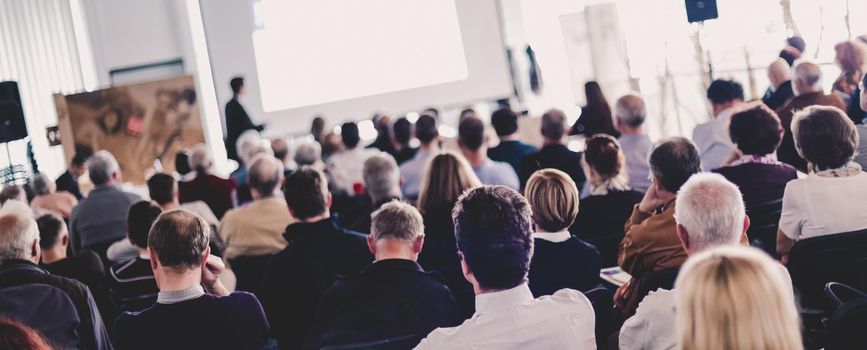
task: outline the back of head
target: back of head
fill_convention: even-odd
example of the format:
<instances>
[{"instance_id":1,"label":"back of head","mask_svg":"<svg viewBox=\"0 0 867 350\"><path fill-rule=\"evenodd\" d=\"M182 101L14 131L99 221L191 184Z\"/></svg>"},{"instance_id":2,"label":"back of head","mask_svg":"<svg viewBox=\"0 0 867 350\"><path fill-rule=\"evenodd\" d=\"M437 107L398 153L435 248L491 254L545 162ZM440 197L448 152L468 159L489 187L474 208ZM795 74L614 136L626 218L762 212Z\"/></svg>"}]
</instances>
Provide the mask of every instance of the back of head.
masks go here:
<instances>
[{"instance_id":1,"label":"back of head","mask_svg":"<svg viewBox=\"0 0 867 350\"><path fill-rule=\"evenodd\" d=\"M537 229L546 232L560 232L570 227L578 214L579 206L579 196L577 186L568 174L556 169L543 169L536 172L529 178L524 191L526 199L532 208L534 221Z\"/></svg>"},{"instance_id":2,"label":"back of head","mask_svg":"<svg viewBox=\"0 0 867 350\"><path fill-rule=\"evenodd\" d=\"M161 266L169 269L176 273L181 273L196 268L202 264L208 249L210 230L209 226L200 216L182 209L175 209L161 214L154 223L148 235L147 246L155 252L157 256L152 258L157 259Z\"/></svg>"},{"instance_id":3,"label":"back of head","mask_svg":"<svg viewBox=\"0 0 867 350\"><path fill-rule=\"evenodd\" d=\"M806 93L822 91L822 73L818 64L810 60L804 59L798 59L794 64L792 68L795 83L793 86L796 95L800 95Z\"/></svg>"},{"instance_id":4,"label":"back of head","mask_svg":"<svg viewBox=\"0 0 867 350\"><path fill-rule=\"evenodd\" d=\"M70 163L73 166L84 166L86 162L90 155L86 153L78 152L74 154Z\"/></svg>"},{"instance_id":5,"label":"back of head","mask_svg":"<svg viewBox=\"0 0 867 350\"><path fill-rule=\"evenodd\" d=\"M681 349L802 349L799 318L791 292L786 286L790 283L783 276L782 267L765 254L753 248L731 246L712 249L690 257L679 273L675 286L677 292L677 323L678 337Z\"/></svg>"},{"instance_id":6,"label":"back of head","mask_svg":"<svg viewBox=\"0 0 867 350\"><path fill-rule=\"evenodd\" d=\"M796 149L803 158L814 165L816 171L842 167L852 160L860 140L857 129L854 124L843 111L835 107L825 106L810 106L798 112L793 116L792 129Z\"/></svg>"},{"instance_id":7,"label":"back of head","mask_svg":"<svg viewBox=\"0 0 867 350\"><path fill-rule=\"evenodd\" d=\"M0 208L0 264L9 260L27 260L32 257L31 252L32 245L39 237L38 227L33 217L33 214L27 204L19 201L9 201Z\"/></svg>"},{"instance_id":8,"label":"back of head","mask_svg":"<svg viewBox=\"0 0 867 350\"><path fill-rule=\"evenodd\" d=\"M284 162L288 161L289 150L289 146L286 140L282 138L274 138L271 142L271 147L274 157Z\"/></svg>"},{"instance_id":9,"label":"back of head","mask_svg":"<svg viewBox=\"0 0 867 350\"><path fill-rule=\"evenodd\" d=\"M437 120L434 116L423 114L417 119L415 126L415 133L421 144L427 145L436 140L439 135L437 124Z\"/></svg>"},{"instance_id":10,"label":"back of head","mask_svg":"<svg viewBox=\"0 0 867 350\"><path fill-rule=\"evenodd\" d=\"M148 235L154 223L162 212L162 210L156 203L149 201L140 201L129 207L127 222L127 231L130 242L134 245L140 248L147 248L148 244Z\"/></svg>"},{"instance_id":11,"label":"back of head","mask_svg":"<svg viewBox=\"0 0 867 350\"><path fill-rule=\"evenodd\" d=\"M422 111L421 115L427 115L432 117L436 119L437 118L439 118L440 113L438 109L433 107L428 107Z\"/></svg>"},{"instance_id":12,"label":"back of head","mask_svg":"<svg viewBox=\"0 0 867 350\"><path fill-rule=\"evenodd\" d=\"M426 167L425 174L419 194L417 206L423 213L451 208L462 193L471 188L481 186L481 182L465 159L451 152L444 152L433 157Z\"/></svg>"},{"instance_id":13,"label":"back of head","mask_svg":"<svg viewBox=\"0 0 867 350\"><path fill-rule=\"evenodd\" d=\"M478 116L476 110L470 107L471 108L466 108L461 111L459 117L459 122L462 121L467 118L478 118Z\"/></svg>"},{"instance_id":14,"label":"back of head","mask_svg":"<svg viewBox=\"0 0 867 350\"><path fill-rule=\"evenodd\" d=\"M244 85L244 78L239 76L235 77L233 77L230 81L230 86L232 90L235 95L239 94L241 90Z\"/></svg>"},{"instance_id":15,"label":"back of head","mask_svg":"<svg viewBox=\"0 0 867 350\"><path fill-rule=\"evenodd\" d=\"M310 128L311 133L314 137L314 139L318 141L321 137L325 129L325 122L324 118L320 116L315 116L311 123L311 130Z\"/></svg>"},{"instance_id":16,"label":"back of head","mask_svg":"<svg viewBox=\"0 0 867 350\"><path fill-rule=\"evenodd\" d=\"M464 147L472 151L479 150L483 145L485 141L485 136L484 123L479 118L473 117L467 117L460 122L458 131L460 144Z\"/></svg>"},{"instance_id":17,"label":"back of head","mask_svg":"<svg viewBox=\"0 0 867 350\"><path fill-rule=\"evenodd\" d=\"M367 193L369 194L374 203L379 203L384 200L390 199L401 198L400 183L400 175L399 168L393 157L386 153L381 152L368 158L363 165L363 179Z\"/></svg>"},{"instance_id":18,"label":"back of head","mask_svg":"<svg viewBox=\"0 0 867 350\"><path fill-rule=\"evenodd\" d=\"M190 166L189 156L189 152L186 150L181 150L176 153L174 165L175 165L175 171L182 176L183 176L189 173L193 170Z\"/></svg>"},{"instance_id":19,"label":"back of head","mask_svg":"<svg viewBox=\"0 0 867 350\"><path fill-rule=\"evenodd\" d=\"M663 189L672 193L677 193L681 186L694 174L701 172L701 161L700 156L695 146L690 140L680 137L674 137L659 142L653 149L649 158L649 162L652 174L656 178Z\"/></svg>"},{"instance_id":20,"label":"back of head","mask_svg":"<svg viewBox=\"0 0 867 350\"><path fill-rule=\"evenodd\" d=\"M493 291L513 288L527 282L530 261L533 251L531 208L525 199L518 192L503 186L482 186L466 192L458 201L453 212L453 218L458 249L481 289Z\"/></svg>"},{"instance_id":21,"label":"back of head","mask_svg":"<svg viewBox=\"0 0 867 350\"><path fill-rule=\"evenodd\" d=\"M12 200L21 201L25 201L24 195L24 191L19 186L7 184L8 185L4 185L0 191L0 205L4 205L8 201Z\"/></svg>"},{"instance_id":22,"label":"back of head","mask_svg":"<svg viewBox=\"0 0 867 350\"><path fill-rule=\"evenodd\" d=\"M259 133L254 129L250 129L241 133L236 142L236 144L238 155L241 161L246 164L251 158L251 153L253 153L253 150L261 147L261 137Z\"/></svg>"},{"instance_id":23,"label":"back of head","mask_svg":"<svg viewBox=\"0 0 867 350\"><path fill-rule=\"evenodd\" d=\"M733 80L718 79L713 81L707 89L707 98L714 104L720 105L734 101L744 101L744 92L741 84Z\"/></svg>"},{"instance_id":24,"label":"back of head","mask_svg":"<svg viewBox=\"0 0 867 350\"><path fill-rule=\"evenodd\" d=\"M556 109L551 109L542 115L542 121L541 132L544 138L550 141L555 141L559 142L564 136L566 132L567 120L565 113L563 111Z\"/></svg>"},{"instance_id":25,"label":"back of head","mask_svg":"<svg viewBox=\"0 0 867 350\"><path fill-rule=\"evenodd\" d=\"M35 330L21 323L4 317L0 317L0 348L4 349L39 350L51 350L52 348L46 340Z\"/></svg>"},{"instance_id":26,"label":"back of head","mask_svg":"<svg viewBox=\"0 0 867 350\"><path fill-rule=\"evenodd\" d=\"M306 142L299 144L296 148L294 159L298 166L312 165L321 160L322 149L319 143L314 141L315 142Z\"/></svg>"},{"instance_id":27,"label":"back of head","mask_svg":"<svg viewBox=\"0 0 867 350\"><path fill-rule=\"evenodd\" d=\"M89 176L94 185L104 185L109 183L120 170L118 163L115 158L109 151L102 150L93 154L89 159L87 163Z\"/></svg>"},{"instance_id":28,"label":"back of head","mask_svg":"<svg viewBox=\"0 0 867 350\"><path fill-rule=\"evenodd\" d=\"M611 109L607 100L604 95L600 85L594 81L590 81L585 84L586 108L592 112L590 116L595 118L599 118L598 122L602 123L602 125L611 126L613 127L613 122L611 119Z\"/></svg>"},{"instance_id":29,"label":"back of head","mask_svg":"<svg viewBox=\"0 0 867 350\"><path fill-rule=\"evenodd\" d=\"M30 187L35 195L45 195L53 192L55 188L55 184L48 176L43 173L36 173L31 177Z\"/></svg>"},{"instance_id":30,"label":"back of head","mask_svg":"<svg viewBox=\"0 0 867 350\"><path fill-rule=\"evenodd\" d=\"M303 167L288 176L285 181L283 190L285 199L295 218L303 220L326 214L328 211L328 185L324 174L319 170L309 167Z\"/></svg>"},{"instance_id":31,"label":"back of head","mask_svg":"<svg viewBox=\"0 0 867 350\"><path fill-rule=\"evenodd\" d=\"M356 123L352 122L346 122L341 127L341 139L343 143L347 149L353 149L359 144L360 140L360 136L358 127Z\"/></svg>"},{"instance_id":32,"label":"back of head","mask_svg":"<svg viewBox=\"0 0 867 350\"><path fill-rule=\"evenodd\" d=\"M273 194L283 180L283 167L282 163L271 155L261 154L254 157L251 161L248 168L248 176L247 181L250 188L256 191L261 196L265 196Z\"/></svg>"},{"instance_id":33,"label":"back of head","mask_svg":"<svg viewBox=\"0 0 867 350\"><path fill-rule=\"evenodd\" d=\"M623 124L632 128L636 128L643 125L647 117L646 104L644 100L640 95L631 93L623 96L619 98L615 105L615 114L617 119Z\"/></svg>"},{"instance_id":34,"label":"back of head","mask_svg":"<svg viewBox=\"0 0 867 350\"><path fill-rule=\"evenodd\" d=\"M60 243L61 234L66 230L66 226L62 218L54 214L49 213L41 216L36 219L40 240L40 247L44 250L50 249Z\"/></svg>"},{"instance_id":35,"label":"back of head","mask_svg":"<svg viewBox=\"0 0 867 350\"><path fill-rule=\"evenodd\" d=\"M587 164L603 181L620 176L623 172L625 157L621 149L620 143L612 136L605 134L596 134L586 140L586 145L584 155L584 159Z\"/></svg>"},{"instance_id":36,"label":"back of head","mask_svg":"<svg viewBox=\"0 0 867 350\"><path fill-rule=\"evenodd\" d=\"M859 40L846 40L835 45L836 61L843 73L855 73L862 74L865 68L865 60L867 60L867 46Z\"/></svg>"},{"instance_id":37,"label":"back of head","mask_svg":"<svg viewBox=\"0 0 867 350\"><path fill-rule=\"evenodd\" d=\"M806 45L806 44L803 38L799 36L793 36L788 38L787 38L786 42L788 46L790 46L802 53L805 51Z\"/></svg>"},{"instance_id":38,"label":"back of head","mask_svg":"<svg viewBox=\"0 0 867 350\"><path fill-rule=\"evenodd\" d=\"M739 150L746 155L754 155L761 156L774 153L781 142L783 130L779 119L775 112L762 103L752 108L733 114L730 120L729 133L732 142L736 144Z\"/></svg>"},{"instance_id":39,"label":"back of head","mask_svg":"<svg viewBox=\"0 0 867 350\"><path fill-rule=\"evenodd\" d=\"M422 217L416 208L406 203L398 201L392 201L382 205L379 209L372 213L371 236L377 241L385 239L402 241L408 244L412 244L416 239L424 234L424 226Z\"/></svg>"},{"instance_id":40,"label":"back of head","mask_svg":"<svg viewBox=\"0 0 867 350\"><path fill-rule=\"evenodd\" d=\"M412 124L406 117L400 117L394 124L392 128L395 142L401 145L405 146L409 145L410 141L412 137Z\"/></svg>"},{"instance_id":41,"label":"back of head","mask_svg":"<svg viewBox=\"0 0 867 350\"><path fill-rule=\"evenodd\" d=\"M791 79L791 72L789 64L785 60L781 58L777 58L769 65L767 74L769 79L772 86L776 88L781 84Z\"/></svg>"},{"instance_id":42,"label":"back of head","mask_svg":"<svg viewBox=\"0 0 867 350\"><path fill-rule=\"evenodd\" d=\"M719 174L701 173L692 176L681 188L677 195L675 209L675 216L677 223L685 229L689 237L690 249L697 251L719 246L737 244L744 231L745 208L740 189Z\"/></svg>"},{"instance_id":43,"label":"back of head","mask_svg":"<svg viewBox=\"0 0 867 350\"><path fill-rule=\"evenodd\" d=\"M154 173L147 181L147 185L150 198L158 204L162 206L172 202L176 199L176 181L174 177L165 173Z\"/></svg>"},{"instance_id":44,"label":"back of head","mask_svg":"<svg viewBox=\"0 0 867 350\"><path fill-rule=\"evenodd\" d=\"M212 159L210 153L206 145L202 144L197 144L191 148L190 152L189 163L191 168L196 171L200 174L204 174L211 168L212 164Z\"/></svg>"},{"instance_id":45,"label":"back of head","mask_svg":"<svg viewBox=\"0 0 867 350\"><path fill-rule=\"evenodd\" d=\"M498 136L508 136L516 133L518 129L518 115L511 109L507 107L496 110L491 116L491 122Z\"/></svg>"}]
</instances>

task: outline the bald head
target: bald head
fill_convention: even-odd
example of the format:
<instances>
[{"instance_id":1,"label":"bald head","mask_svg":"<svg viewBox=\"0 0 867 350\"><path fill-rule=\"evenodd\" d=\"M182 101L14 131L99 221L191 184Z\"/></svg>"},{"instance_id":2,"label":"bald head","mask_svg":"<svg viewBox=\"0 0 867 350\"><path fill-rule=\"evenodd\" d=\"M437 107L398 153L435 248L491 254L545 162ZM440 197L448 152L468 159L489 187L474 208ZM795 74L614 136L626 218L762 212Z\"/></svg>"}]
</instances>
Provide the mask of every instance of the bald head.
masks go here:
<instances>
[{"instance_id":1,"label":"bald head","mask_svg":"<svg viewBox=\"0 0 867 350\"><path fill-rule=\"evenodd\" d=\"M251 161L248 170L248 183L255 197L259 197L272 195L283 180L283 166L281 162L272 156L267 154L261 154L254 157Z\"/></svg>"},{"instance_id":2,"label":"bald head","mask_svg":"<svg viewBox=\"0 0 867 350\"><path fill-rule=\"evenodd\" d=\"M274 157L285 163L288 161L289 149L289 144L285 139L281 138L276 138L271 141L271 147Z\"/></svg>"},{"instance_id":3,"label":"bald head","mask_svg":"<svg viewBox=\"0 0 867 350\"><path fill-rule=\"evenodd\" d=\"M784 82L791 80L791 73L790 68L787 62L780 58L778 58L769 65L767 73L769 81L776 91Z\"/></svg>"},{"instance_id":4,"label":"bald head","mask_svg":"<svg viewBox=\"0 0 867 350\"><path fill-rule=\"evenodd\" d=\"M690 254L703 250L719 246L737 244L748 227L743 199L739 189L719 174L701 173L692 176L681 188L676 198L675 211L675 216L678 226L678 233L686 250Z\"/></svg>"},{"instance_id":5,"label":"bald head","mask_svg":"<svg viewBox=\"0 0 867 350\"><path fill-rule=\"evenodd\" d=\"M212 158L210 153L206 145L202 144L197 144L191 148L189 159L189 164L192 169L200 173L205 173L211 168L212 164Z\"/></svg>"},{"instance_id":6,"label":"bald head","mask_svg":"<svg viewBox=\"0 0 867 350\"><path fill-rule=\"evenodd\" d=\"M822 73L820 67L814 62L807 60L799 60L794 63L792 70L794 74L793 87L795 96L822 91Z\"/></svg>"},{"instance_id":7,"label":"bald head","mask_svg":"<svg viewBox=\"0 0 867 350\"><path fill-rule=\"evenodd\" d=\"M28 260L38 263L41 252L38 245L39 237L38 227L32 212L26 203L18 201L8 201L0 210L0 264L9 260Z\"/></svg>"}]
</instances>

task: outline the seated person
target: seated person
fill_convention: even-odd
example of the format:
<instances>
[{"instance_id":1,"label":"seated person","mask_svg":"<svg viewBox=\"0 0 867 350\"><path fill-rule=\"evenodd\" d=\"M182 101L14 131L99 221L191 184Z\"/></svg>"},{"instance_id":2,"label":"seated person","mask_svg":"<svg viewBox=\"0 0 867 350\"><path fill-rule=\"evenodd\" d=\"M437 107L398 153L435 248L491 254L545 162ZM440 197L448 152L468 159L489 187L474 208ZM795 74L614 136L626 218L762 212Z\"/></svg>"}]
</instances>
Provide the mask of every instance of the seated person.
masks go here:
<instances>
[{"instance_id":1,"label":"seated person","mask_svg":"<svg viewBox=\"0 0 867 350\"><path fill-rule=\"evenodd\" d=\"M495 147L488 149L487 154L491 160L505 162L510 164L516 173L520 170L520 164L522 159L526 156L538 151L537 147L521 142L518 138L518 114L508 107L504 107L499 109L491 114L491 123L499 139L499 143Z\"/></svg>"},{"instance_id":2,"label":"seated person","mask_svg":"<svg viewBox=\"0 0 867 350\"><path fill-rule=\"evenodd\" d=\"M566 173L555 169L544 169L532 174L525 189L525 196L533 210L533 221L535 225L534 240L534 252L529 269L529 287L535 297L553 294L560 289L567 288L582 291L591 289L599 284L599 273L602 266L599 251L593 246L572 235L568 230L579 210L578 189Z\"/></svg>"},{"instance_id":3,"label":"seated person","mask_svg":"<svg viewBox=\"0 0 867 350\"><path fill-rule=\"evenodd\" d=\"M30 203L33 210L37 215L52 213L58 215L64 219L68 219L71 215L73 208L78 204L78 200L73 195L68 192L57 192L55 183L43 173L37 173L33 175L29 186L35 195Z\"/></svg>"},{"instance_id":4,"label":"seated person","mask_svg":"<svg viewBox=\"0 0 867 350\"><path fill-rule=\"evenodd\" d=\"M286 178L283 191L288 208L286 216L292 215L298 221L286 227L284 236L289 243L285 248L274 255L266 265L262 290L260 294L275 336L281 349L296 349L302 347L309 333L323 293L336 281L337 277L357 273L372 261L364 235L341 228L331 220L329 207L332 201L325 175L320 171L307 167L303 167Z\"/></svg>"},{"instance_id":5,"label":"seated person","mask_svg":"<svg viewBox=\"0 0 867 350\"><path fill-rule=\"evenodd\" d=\"M795 114L792 124L795 147L799 155L806 160L811 171L806 178L793 180L786 185L777 239L777 250L783 262L787 262L789 252L797 240L858 230L867 228L867 213L862 208L867 202L867 176L858 164L852 161L859 139L854 123L837 107L811 106Z\"/></svg>"},{"instance_id":6,"label":"seated person","mask_svg":"<svg viewBox=\"0 0 867 350\"><path fill-rule=\"evenodd\" d=\"M538 170L548 168L558 169L568 174L579 188L583 188L586 181L585 175L579 165L581 160L581 153L570 150L565 143L566 134L569 127L565 113L561 110L553 109L543 114L541 119L541 133L544 139L543 147L537 152L524 157L521 163L519 174L522 188L533 173Z\"/></svg>"},{"instance_id":7,"label":"seated person","mask_svg":"<svg viewBox=\"0 0 867 350\"><path fill-rule=\"evenodd\" d=\"M393 157L386 153L382 152L369 158L364 162L363 173L363 179L365 187L365 194L353 198L354 205L352 209L343 213L353 212L351 216L343 218L343 222L348 224L349 228L357 232L368 234L371 229L371 214L382 205L393 200L401 200L399 167Z\"/></svg>"},{"instance_id":8,"label":"seated person","mask_svg":"<svg viewBox=\"0 0 867 350\"><path fill-rule=\"evenodd\" d=\"M236 189L237 185L234 180L221 178L210 173L213 164L213 160L207 147L203 144L199 144L191 147L190 154L189 163L195 174L191 180L179 182L178 187L179 201L183 203L199 201L205 202L210 208L217 218L222 218L226 211L232 208L233 204L232 196Z\"/></svg>"},{"instance_id":9,"label":"seated person","mask_svg":"<svg viewBox=\"0 0 867 350\"><path fill-rule=\"evenodd\" d=\"M517 175L512 167L508 163L490 160L487 155L487 148L488 138L485 134L485 125L481 120L475 117L469 117L461 120L459 127L459 137L458 142L461 152L470 164L482 184L493 185L503 185L518 190L520 185Z\"/></svg>"},{"instance_id":10,"label":"seated person","mask_svg":"<svg viewBox=\"0 0 867 350\"><path fill-rule=\"evenodd\" d=\"M77 152L73 156L70 162L68 169L55 180L56 188L57 191L68 192L75 196L78 201L82 200L84 197L79 187L78 179L85 174L87 169L86 164L87 159L89 156L89 152Z\"/></svg>"},{"instance_id":11,"label":"seated person","mask_svg":"<svg viewBox=\"0 0 867 350\"><path fill-rule=\"evenodd\" d=\"M625 166L629 179L629 183L632 189L644 193L648 189L651 183L649 177L650 172L648 160L653 145L644 127L647 117L647 110L644 98L640 95L633 93L629 93L618 99L614 108L616 128L621 134L618 140L625 157Z\"/></svg>"},{"instance_id":12,"label":"seated person","mask_svg":"<svg viewBox=\"0 0 867 350\"><path fill-rule=\"evenodd\" d=\"M595 349L594 312L590 301L580 292L568 289L560 290L553 295L534 299L526 282L533 249L531 206L518 192L502 186L483 186L466 192L457 202L454 213L455 231L464 275L473 286L476 296L476 314L460 326L434 330L415 349L434 349Z\"/></svg>"},{"instance_id":13,"label":"seated person","mask_svg":"<svg viewBox=\"0 0 867 350\"><path fill-rule=\"evenodd\" d=\"M159 290L151 268L151 260L147 247L148 235L152 225L163 210L154 203L149 201L140 201L130 208L127 225L128 229L127 239L137 252L135 256L116 264L110 268L109 279L110 290L115 302L122 311L140 311L154 304Z\"/></svg>"},{"instance_id":14,"label":"seated person","mask_svg":"<svg viewBox=\"0 0 867 350\"><path fill-rule=\"evenodd\" d=\"M400 117L392 126L394 137L395 150L394 157L398 165L402 164L407 161L413 158L418 150L418 147L414 147L411 145L413 124L406 117Z\"/></svg>"},{"instance_id":15,"label":"seated person","mask_svg":"<svg viewBox=\"0 0 867 350\"><path fill-rule=\"evenodd\" d=\"M415 337L419 340L436 328L457 326L461 321L458 308L450 290L432 274L425 271L416 262L424 242L424 228L421 215L414 207L396 200L383 205L373 213L372 231L367 239L369 248L376 261L356 275L340 278L326 291L305 348L311 349L403 337Z\"/></svg>"},{"instance_id":16,"label":"seated person","mask_svg":"<svg viewBox=\"0 0 867 350\"><path fill-rule=\"evenodd\" d=\"M270 329L261 306L254 295L244 292L229 293L218 279L224 267L220 259L210 255L208 246L209 228L201 217L180 208L162 214L154 224L148 236L148 248L151 258L151 267L160 289L156 304L142 311L123 313L115 322L114 342L119 349L164 349L168 348L187 349L260 349L266 343Z\"/></svg>"}]
</instances>

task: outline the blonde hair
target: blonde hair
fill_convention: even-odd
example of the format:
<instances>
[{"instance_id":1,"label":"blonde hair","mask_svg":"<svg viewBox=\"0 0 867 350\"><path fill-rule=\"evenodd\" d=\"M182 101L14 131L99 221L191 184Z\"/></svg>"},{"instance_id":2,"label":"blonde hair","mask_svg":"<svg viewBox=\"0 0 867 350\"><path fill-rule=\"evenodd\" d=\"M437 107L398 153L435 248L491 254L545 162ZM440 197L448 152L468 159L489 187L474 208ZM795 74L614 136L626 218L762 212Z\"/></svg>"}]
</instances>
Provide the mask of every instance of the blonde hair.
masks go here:
<instances>
[{"instance_id":1,"label":"blonde hair","mask_svg":"<svg viewBox=\"0 0 867 350\"><path fill-rule=\"evenodd\" d=\"M452 152L443 152L433 157L425 167L425 176L422 183L417 203L417 207L423 214L434 210L453 207L459 196L466 190L481 186L481 182L477 177L468 162L462 157Z\"/></svg>"},{"instance_id":2,"label":"blonde hair","mask_svg":"<svg viewBox=\"0 0 867 350\"><path fill-rule=\"evenodd\" d=\"M708 250L691 257L681 270L675 285L677 293L677 325L680 350L754 349L783 350L802 349L799 319L791 289L784 287L790 283L784 276L783 268L769 257L756 249L736 246L728 246Z\"/></svg>"},{"instance_id":3,"label":"blonde hair","mask_svg":"<svg viewBox=\"0 0 867 350\"><path fill-rule=\"evenodd\" d=\"M558 232L571 226L575 219L579 209L579 195L577 187L572 179L565 172L555 169L544 169L536 172L530 177L525 187L524 194L532 208L533 216L537 229L547 232Z\"/></svg>"}]
</instances>

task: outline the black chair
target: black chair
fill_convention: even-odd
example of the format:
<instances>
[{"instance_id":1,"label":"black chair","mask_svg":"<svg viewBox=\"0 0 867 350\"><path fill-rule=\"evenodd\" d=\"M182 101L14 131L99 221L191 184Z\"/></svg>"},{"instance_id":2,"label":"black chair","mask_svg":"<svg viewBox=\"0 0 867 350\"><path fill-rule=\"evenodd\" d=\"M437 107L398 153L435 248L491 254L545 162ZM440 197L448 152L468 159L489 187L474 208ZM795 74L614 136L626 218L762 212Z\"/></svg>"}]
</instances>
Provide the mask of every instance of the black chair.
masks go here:
<instances>
[{"instance_id":1,"label":"black chair","mask_svg":"<svg viewBox=\"0 0 867 350\"><path fill-rule=\"evenodd\" d=\"M406 335L381 340L360 342L351 344L347 344L321 347L321 350L357 350L361 349L370 350L400 350L411 349L418 345L423 338L423 337L416 335Z\"/></svg>"},{"instance_id":2,"label":"black chair","mask_svg":"<svg viewBox=\"0 0 867 350\"><path fill-rule=\"evenodd\" d=\"M613 333L618 330L622 323L619 319L617 313L614 308L613 297L613 292L601 284L583 293L590 301L593 307L596 322L595 329L597 348L604 349L606 345L609 336Z\"/></svg>"},{"instance_id":3,"label":"black chair","mask_svg":"<svg viewBox=\"0 0 867 350\"><path fill-rule=\"evenodd\" d=\"M746 212L750 219L751 223L747 233L751 246L761 249L775 258L779 258L776 249L776 239L780 217L782 210L782 198L776 200L752 205L746 208Z\"/></svg>"},{"instance_id":4,"label":"black chair","mask_svg":"<svg viewBox=\"0 0 867 350\"><path fill-rule=\"evenodd\" d=\"M236 290L241 291L245 291L257 294L263 288L264 270L272 255L264 255L262 256L241 256L229 260L228 263L236 277Z\"/></svg>"},{"instance_id":5,"label":"black chair","mask_svg":"<svg viewBox=\"0 0 867 350\"><path fill-rule=\"evenodd\" d=\"M825 292L836 307L828 323L828 341L826 349L830 350L843 349L867 349L867 332L864 331L867 324L867 294L843 284L832 282L826 285Z\"/></svg>"},{"instance_id":6,"label":"black chair","mask_svg":"<svg viewBox=\"0 0 867 350\"><path fill-rule=\"evenodd\" d=\"M825 285L830 282L839 282L861 290L867 290L867 229L857 231L823 236L806 239L797 242L791 250L787 267L792 278L793 285L799 298L802 309L808 309L830 311L833 306L825 296L824 289Z\"/></svg>"},{"instance_id":7,"label":"black chair","mask_svg":"<svg viewBox=\"0 0 867 350\"><path fill-rule=\"evenodd\" d=\"M602 266L617 266L618 264L617 260L620 244L624 236L622 232L620 234L598 235L588 236L586 235L578 237L586 242L594 246L599 250L602 261Z\"/></svg>"}]
</instances>

